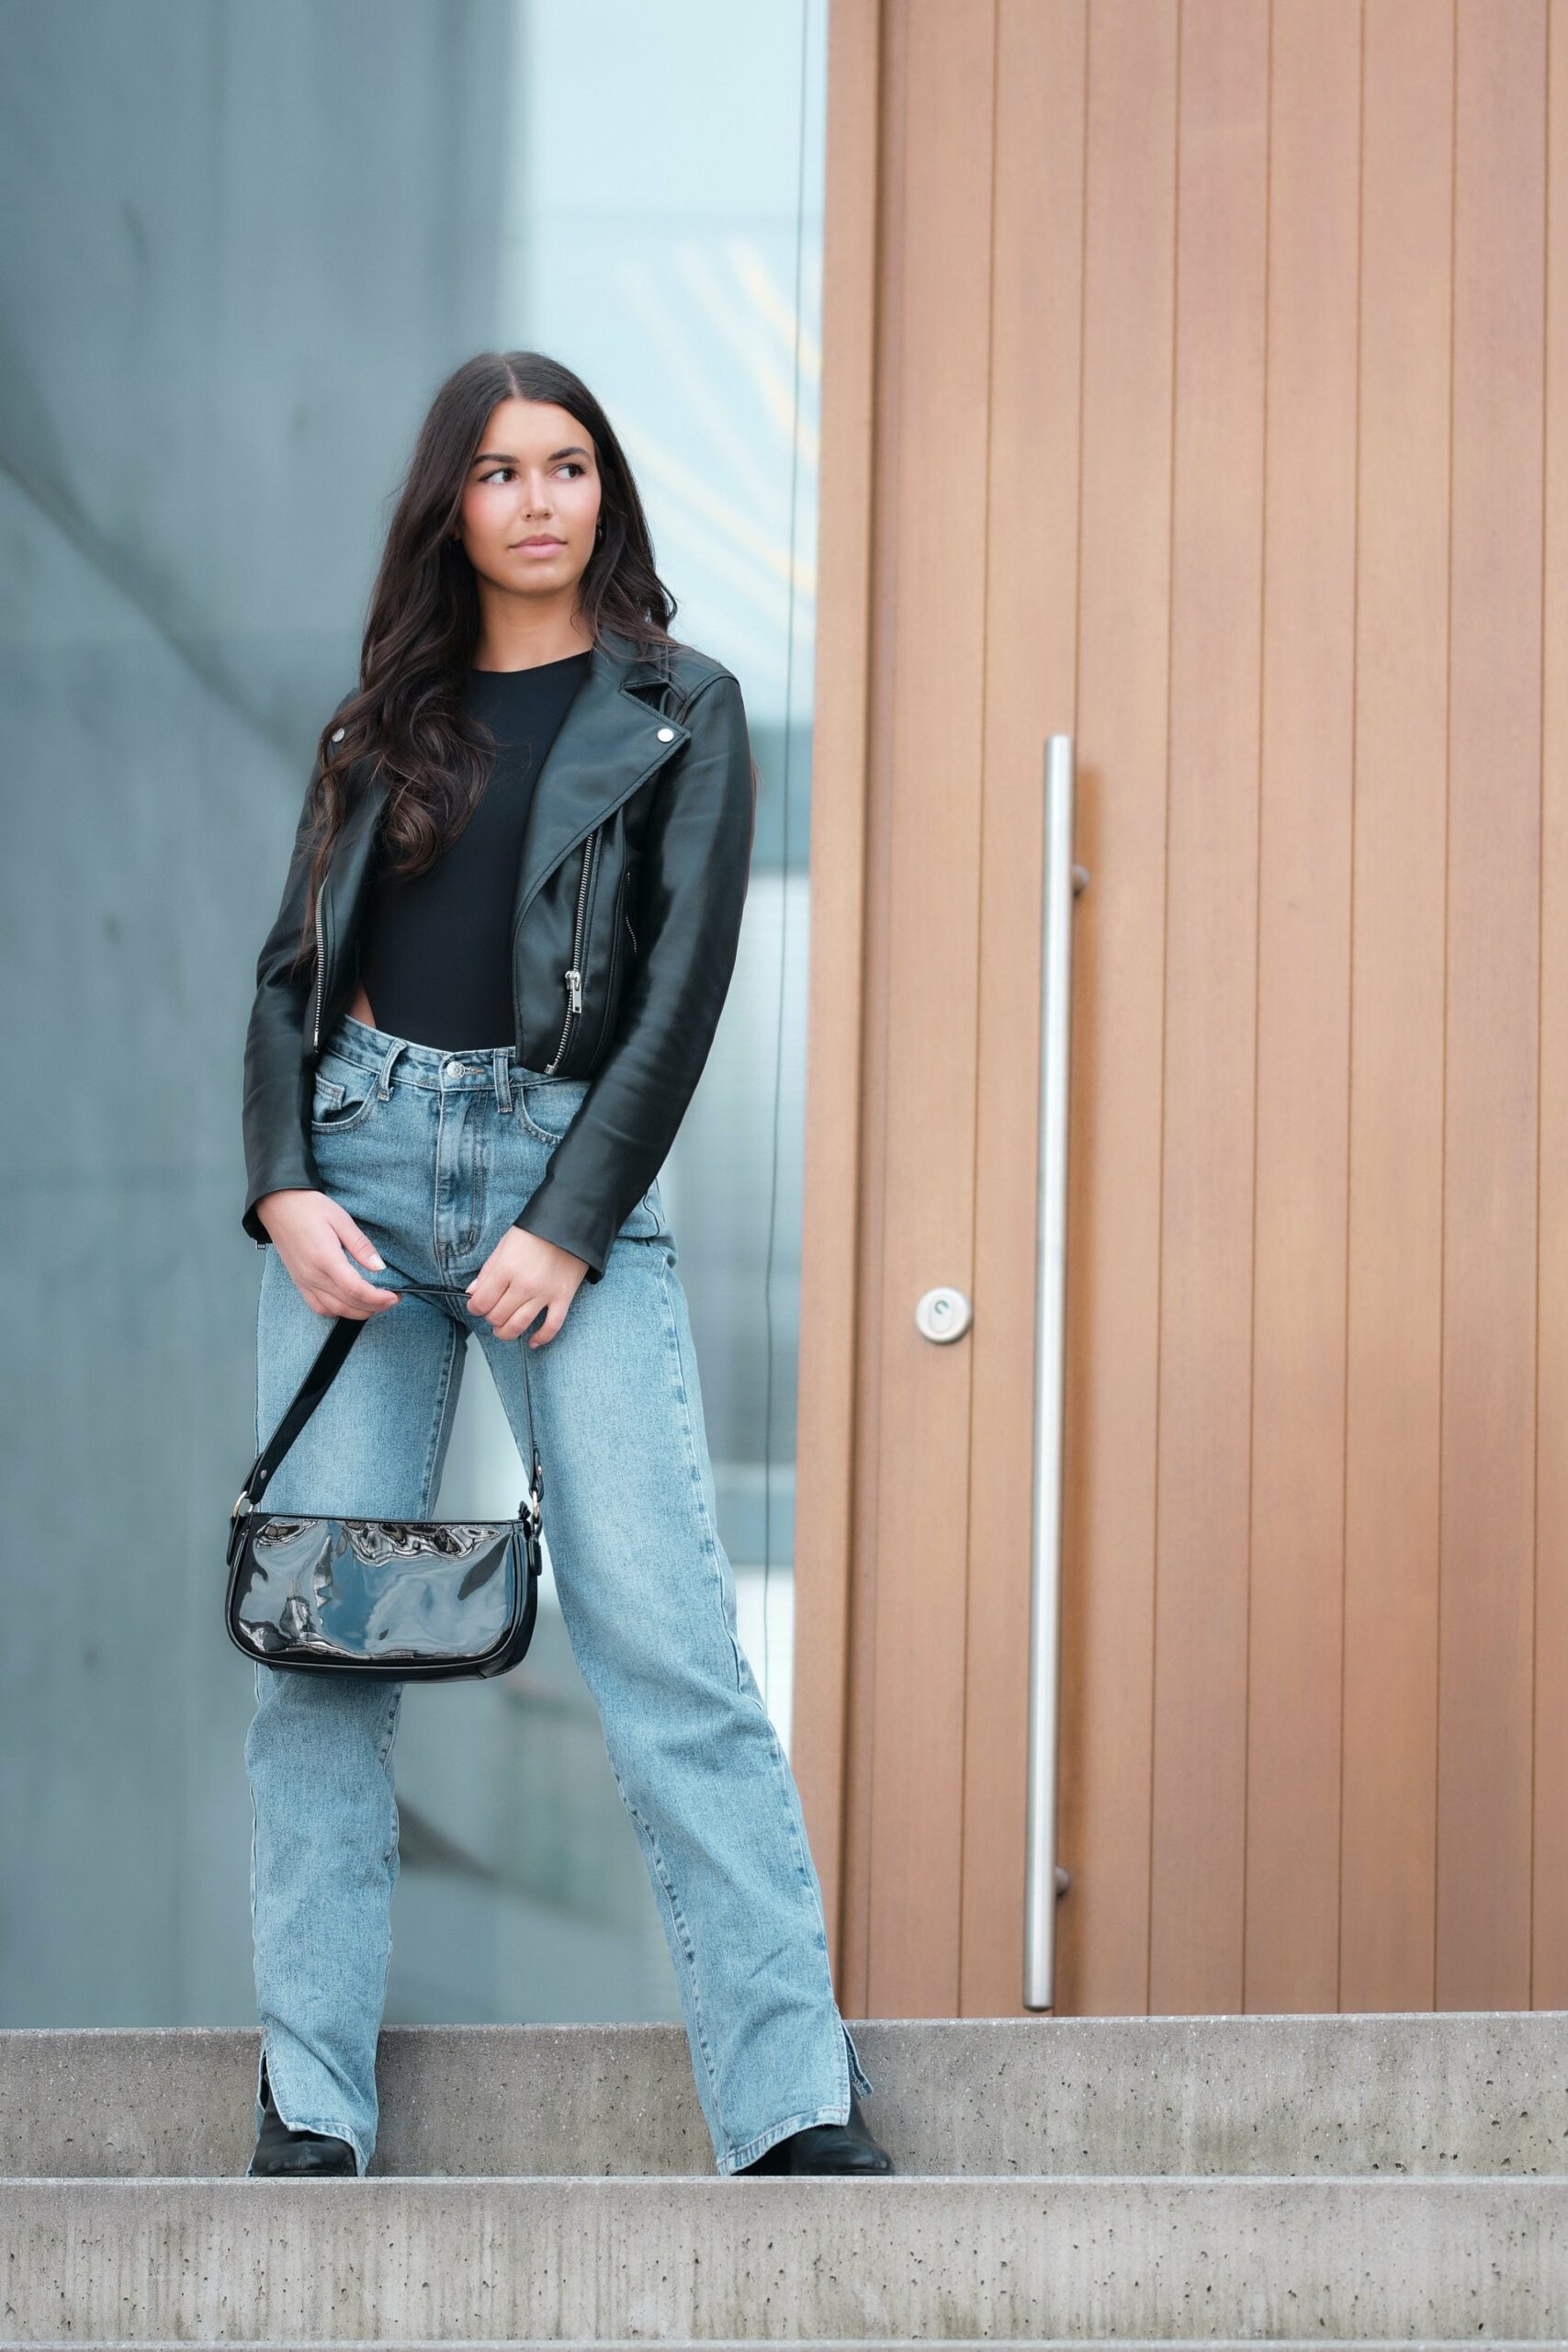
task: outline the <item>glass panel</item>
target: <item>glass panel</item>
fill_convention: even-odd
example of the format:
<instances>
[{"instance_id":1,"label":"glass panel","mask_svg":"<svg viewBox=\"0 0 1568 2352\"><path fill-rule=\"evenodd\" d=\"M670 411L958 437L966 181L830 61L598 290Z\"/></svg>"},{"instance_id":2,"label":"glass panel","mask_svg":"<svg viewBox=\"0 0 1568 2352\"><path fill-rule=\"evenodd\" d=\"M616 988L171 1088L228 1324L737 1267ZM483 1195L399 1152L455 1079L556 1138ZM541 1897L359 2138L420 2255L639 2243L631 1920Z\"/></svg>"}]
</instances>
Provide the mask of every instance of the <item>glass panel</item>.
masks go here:
<instances>
[{"instance_id":1,"label":"glass panel","mask_svg":"<svg viewBox=\"0 0 1568 2352\"><path fill-rule=\"evenodd\" d=\"M8 465L0 475L0 725L10 820L4 944L13 1081L5 1163L9 1641L0 1647L0 2023L233 2022L253 2017L244 1739L253 1676L221 1635L222 1526L253 1445L255 1253L240 1234L240 1054L258 944L273 914L315 729L355 675L360 625L391 495L434 384L470 350L519 345L564 358L604 399L637 472L682 635L741 678L763 786L741 958L711 1060L662 1180L695 1328L724 1540L739 1577L742 1640L788 1738L826 0L739 9L719 0L509 0L164 1L152 9L80 0L71 9L6 10L0 100ZM658 1911L554 1606L524 1668L502 1684L408 1691L395 1753L402 1838L388 2019L676 2018L679 2006ZM517 1456L474 1350L439 1510L514 1509ZM167 1589L167 1611L128 1619L114 1604L123 1589Z\"/></svg>"}]
</instances>

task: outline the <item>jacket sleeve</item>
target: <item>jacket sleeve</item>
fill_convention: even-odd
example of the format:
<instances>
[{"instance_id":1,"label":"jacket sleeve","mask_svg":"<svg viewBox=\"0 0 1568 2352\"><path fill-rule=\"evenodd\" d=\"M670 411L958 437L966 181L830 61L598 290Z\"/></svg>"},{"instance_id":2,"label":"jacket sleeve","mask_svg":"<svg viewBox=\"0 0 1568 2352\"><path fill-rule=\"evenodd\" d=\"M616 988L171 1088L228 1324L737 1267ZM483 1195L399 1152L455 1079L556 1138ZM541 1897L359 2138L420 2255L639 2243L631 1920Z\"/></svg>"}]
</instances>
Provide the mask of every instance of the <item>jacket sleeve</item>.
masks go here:
<instances>
[{"instance_id":1,"label":"jacket sleeve","mask_svg":"<svg viewBox=\"0 0 1568 2352\"><path fill-rule=\"evenodd\" d=\"M258 1200L275 1189L321 1189L310 1142L310 1076L304 1063L303 1033L315 981L312 963L290 972L306 902L313 798L320 763L313 769L299 819L281 903L257 958L255 991L244 1045L243 1126L246 1170L246 1198L242 1220L244 1231L262 1248L270 1238L254 1213Z\"/></svg>"},{"instance_id":2,"label":"jacket sleeve","mask_svg":"<svg viewBox=\"0 0 1568 2352\"><path fill-rule=\"evenodd\" d=\"M614 1039L568 1129L551 1149L545 1175L513 1223L585 1260L590 1282L602 1279L615 1235L654 1182L669 1151L708 1056L735 965L755 830L755 795L746 713L738 680L723 671L700 689L685 716L691 737L660 778L644 840L638 876L638 949Z\"/></svg>"}]
</instances>

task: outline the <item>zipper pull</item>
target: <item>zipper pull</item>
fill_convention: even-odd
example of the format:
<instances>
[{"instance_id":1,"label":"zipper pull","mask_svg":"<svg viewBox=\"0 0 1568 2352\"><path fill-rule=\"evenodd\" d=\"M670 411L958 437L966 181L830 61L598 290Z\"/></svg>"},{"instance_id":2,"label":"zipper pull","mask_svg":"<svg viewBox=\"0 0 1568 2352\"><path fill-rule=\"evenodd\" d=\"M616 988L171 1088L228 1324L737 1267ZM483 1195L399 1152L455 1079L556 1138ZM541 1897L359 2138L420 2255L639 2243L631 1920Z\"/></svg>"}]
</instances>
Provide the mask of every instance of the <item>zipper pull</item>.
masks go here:
<instances>
[{"instance_id":1,"label":"zipper pull","mask_svg":"<svg viewBox=\"0 0 1568 2352\"><path fill-rule=\"evenodd\" d=\"M582 1001L581 990L581 974L580 970L573 968L568 970L564 976L568 987L570 1010L573 1012L581 1012Z\"/></svg>"}]
</instances>

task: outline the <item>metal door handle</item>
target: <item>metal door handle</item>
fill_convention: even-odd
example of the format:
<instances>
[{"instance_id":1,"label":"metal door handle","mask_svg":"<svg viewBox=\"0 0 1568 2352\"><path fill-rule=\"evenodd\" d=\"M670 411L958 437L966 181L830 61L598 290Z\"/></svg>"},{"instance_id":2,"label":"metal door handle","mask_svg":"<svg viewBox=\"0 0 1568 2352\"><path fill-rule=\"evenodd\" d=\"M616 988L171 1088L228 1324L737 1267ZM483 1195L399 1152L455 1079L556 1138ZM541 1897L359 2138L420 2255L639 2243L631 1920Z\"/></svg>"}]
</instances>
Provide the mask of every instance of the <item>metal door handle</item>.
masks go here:
<instances>
[{"instance_id":1,"label":"metal door handle","mask_svg":"<svg viewBox=\"0 0 1568 2352\"><path fill-rule=\"evenodd\" d=\"M1055 1859L1058 1732L1060 1609L1066 1367L1066 1197L1073 917L1076 894L1089 879L1073 862L1075 775L1073 737L1055 733L1045 746L1040 1047L1040 1116L1037 1196L1038 1269L1036 1303L1023 2007L1048 2009L1054 1999L1055 1901L1069 1881Z\"/></svg>"}]
</instances>

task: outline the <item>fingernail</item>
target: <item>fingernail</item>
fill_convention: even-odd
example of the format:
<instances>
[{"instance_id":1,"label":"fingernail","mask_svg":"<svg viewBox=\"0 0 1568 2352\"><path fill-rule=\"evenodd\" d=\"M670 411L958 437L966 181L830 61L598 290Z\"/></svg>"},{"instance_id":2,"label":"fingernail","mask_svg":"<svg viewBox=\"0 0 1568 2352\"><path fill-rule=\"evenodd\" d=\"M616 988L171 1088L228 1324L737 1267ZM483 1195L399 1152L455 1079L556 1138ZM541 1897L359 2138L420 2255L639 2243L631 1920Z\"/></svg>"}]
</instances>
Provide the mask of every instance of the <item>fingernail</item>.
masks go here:
<instances>
[{"instance_id":1,"label":"fingernail","mask_svg":"<svg viewBox=\"0 0 1568 2352\"><path fill-rule=\"evenodd\" d=\"M373 1253L369 1261L373 1268L378 1270L384 1270L385 1262L378 1255Z\"/></svg>"}]
</instances>

